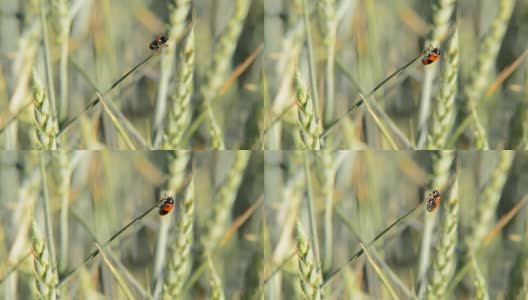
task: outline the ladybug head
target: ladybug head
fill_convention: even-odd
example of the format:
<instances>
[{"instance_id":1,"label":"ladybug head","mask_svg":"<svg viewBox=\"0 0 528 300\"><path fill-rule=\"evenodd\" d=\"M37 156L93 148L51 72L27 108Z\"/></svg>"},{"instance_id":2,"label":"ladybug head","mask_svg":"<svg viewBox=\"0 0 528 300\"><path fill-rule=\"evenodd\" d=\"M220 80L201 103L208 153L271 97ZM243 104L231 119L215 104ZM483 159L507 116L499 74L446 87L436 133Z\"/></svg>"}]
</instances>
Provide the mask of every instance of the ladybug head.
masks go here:
<instances>
[{"instance_id":1,"label":"ladybug head","mask_svg":"<svg viewBox=\"0 0 528 300\"><path fill-rule=\"evenodd\" d=\"M164 199L164 204L174 204L174 198L171 196L169 196Z\"/></svg>"}]
</instances>

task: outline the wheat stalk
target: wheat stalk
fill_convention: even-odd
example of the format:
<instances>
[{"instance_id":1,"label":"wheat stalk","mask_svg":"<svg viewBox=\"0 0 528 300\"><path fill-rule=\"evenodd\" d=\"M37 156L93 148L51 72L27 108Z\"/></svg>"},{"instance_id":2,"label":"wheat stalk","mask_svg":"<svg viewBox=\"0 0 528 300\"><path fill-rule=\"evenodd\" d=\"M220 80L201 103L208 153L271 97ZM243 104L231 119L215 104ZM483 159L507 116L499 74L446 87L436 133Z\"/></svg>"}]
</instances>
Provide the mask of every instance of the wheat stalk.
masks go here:
<instances>
[{"instance_id":1,"label":"wheat stalk","mask_svg":"<svg viewBox=\"0 0 528 300\"><path fill-rule=\"evenodd\" d=\"M528 296L528 221L525 220L524 225L524 240L511 269L509 279L508 294L505 299L513 299L517 300L526 299Z\"/></svg>"},{"instance_id":2,"label":"wheat stalk","mask_svg":"<svg viewBox=\"0 0 528 300\"><path fill-rule=\"evenodd\" d=\"M60 100L58 103L58 108L57 113L60 118L66 116L68 108L68 62L69 38L71 23L71 18L69 14L68 0L51 0L51 10L50 8L51 16L51 23L53 31L56 33L56 37L55 41L60 49L60 65L59 69L60 83Z\"/></svg>"},{"instance_id":3,"label":"wheat stalk","mask_svg":"<svg viewBox=\"0 0 528 300\"><path fill-rule=\"evenodd\" d=\"M207 256L207 260L209 269L209 275L211 288L210 295L210 299L215 300L225 300L225 297L223 289L221 280L215 268L211 258L208 254Z\"/></svg>"},{"instance_id":4,"label":"wheat stalk","mask_svg":"<svg viewBox=\"0 0 528 300\"><path fill-rule=\"evenodd\" d=\"M320 152L320 158L317 162L318 169L317 173L320 179L323 199L325 204L324 227L324 231L325 243L324 241L325 253L322 265L324 270L326 271L330 269L332 265L332 247L334 242L333 239L333 207L334 209L333 200L333 194L335 179L335 170L332 156L333 152L326 150Z\"/></svg>"},{"instance_id":5,"label":"wheat stalk","mask_svg":"<svg viewBox=\"0 0 528 300\"><path fill-rule=\"evenodd\" d=\"M471 264L474 277L474 295L475 299L480 300L490 300L489 295L487 289L487 284L485 279L481 272L479 267L474 256L472 254L470 258L471 260Z\"/></svg>"},{"instance_id":6,"label":"wheat stalk","mask_svg":"<svg viewBox=\"0 0 528 300\"><path fill-rule=\"evenodd\" d=\"M304 24L302 16L303 11L301 0L293 0L288 2L289 10L288 27L281 44L280 58L278 60L274 74L276 73L278 89L272 105L273 118L268 124L265 132L269 131L266 149L280 149L280 141L278 140L280 127L279 122L283 114L289 111L291 107L292 83L295 76L296 69L299 63L299 58L302 51L305 35Z\"/></svg>"},{"instance_id":7,"label":"wheat stalk","mask_svg":"<svg viewBox=\"0 0 528 300\"><path fill-rule=\"evenodd\" d=\"M215 247L225 231L225 225L229 216L244 174L251 152L241 150L236 151L234 163L228 172L215 197L213 211L212 215L209 219L207 227L207 232L202 241L206 250L210 250Z\"/></svg>"},{"instance_id":8,"label":"wheat stalk","mask_svg":"<svg viewBox=\"0 0 528 300\"><path fill-rule=\"evenodd\" d=\"M209 126L209 131L211 138L211 148L215 150L225 150L225 146L224 141L222 129L221 129L215 116L211 106L209 102L208 104L207 102L206 107L210 121Z\"/></svg>"},{"instance_id":9,"label":"wheat stalk","mask_svg":"<svg viewBox=\"0 0 528 300\"><path fill-rule=\"evenodd\" d=\"M70 165L70 153L63 150L57 150L52 153L52 164L54 172L54 176L53 176L57 183L57 195L61 202L60 219L60 254L58 265L60 272L65 271L67 267L68 256L69 234L68 218L69 214L69 202L70 182L72 173L72 169Z\"/></svg>"},{"instance_id":10,"label":"wheat stalk","mask_svg":"<svg viewBox=\"0 0 528 300\"><path fill-rule=\"evenodd\" d=\"M236 0L235 3L234 13L218 41L213 53L214 53L212 62L205 77L205 84L200 88L200 93L204 102L204 110L208 111L208 115L210 120L210 132L212 139L213 149L224 149L223 142L222 133L211 106L211 102L216 96L219 89L222 85L225 79L226 74L229 68L234 51L239 37L242 30L244 21L248 13L251 2L251 0Z\"/></svg>"},{"instance_id":11,"label":"wheat stalk","mask_svg":"<svg viewBox=\"0 0 528 300\"><path fill-rule=\"evenodd\" d=\"M306 184L305 172L301 165L299 160L303 159L302 155L304 151L288 151L288 161L292 171L290 173L281 194L283 199L289 199L289 201L280 201L280 207L275 218L276 220L276 227L281 233L274 250L272 260L277 263L280 264L291 255L292 243L295 242L292 238L292 233L294 229Z\"/></svg>"},{"instance_id":12,"label":"wheat stalk","mask_svg":"<svg viewBox=\"0 0 528 300\"><path fill-rule=\"evenodd\" d=\"M471 114L474 120L474 130L476 141L476 149L488 149L489 147L485 130L480 119L480 115L477 111L476 103L482 96L484 91L488 84L490 74L495 63L509 21L515 4L515 0L500 0L497 14L484 38L480 43L481 47L477 50L477 61L470 75L469 81L465 86L465 93L468 103L468 110Z\"/></svg>"},{"instance_id":13,"label":"wheat stalk","mask_svg":"<svg viewBox=\"0 0 528 300\"><path fill-rule=\"evenodd\" d=\"M327 57L326 60L326 98L324 102L324 124L325 124L332 120L333 116L335 91L334 90L334 79L335 51L337 28L336 5L336 0L323 0L318 2L319 7L318 11L320 19L322 35L323 35L323 42L326 48Z\"/></svg>"},{"instance_id":14,"label":"wheat stalk","mask_svg":"<svg viewBox=\"0 0 528 300\"><path fill-rule=\"evenodd\" d=\"M471 234L467 235L467 239L468 253L476 250L483 240L489 229L504 187L508 174L512 164L515 153L514 151L500 151L497 165L484 189L479 195L477 210L476 215L472 224Z\"/></svg>"}]
</instances>

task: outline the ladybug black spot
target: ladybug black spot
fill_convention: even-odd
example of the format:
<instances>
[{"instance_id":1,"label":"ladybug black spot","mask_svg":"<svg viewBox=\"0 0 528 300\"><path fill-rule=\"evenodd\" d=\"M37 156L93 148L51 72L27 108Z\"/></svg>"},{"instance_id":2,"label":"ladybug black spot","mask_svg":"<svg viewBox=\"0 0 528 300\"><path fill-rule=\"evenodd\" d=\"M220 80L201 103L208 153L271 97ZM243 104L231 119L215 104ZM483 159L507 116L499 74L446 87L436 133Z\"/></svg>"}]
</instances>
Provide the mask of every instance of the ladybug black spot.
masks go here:
<instances>
[{"instance_id":1,"label":"ladybug black spot","mask_svg":"<svg viewBox=\"0 0 528 300\"><path fill-rule=\"evenodd\" d=\"M152 50L158 50L162 47L166 45L165 44L168 40L168 38L164 36L160 36L162 37L159 37L150 43L149 47Z\"/></svg>"}]
</instances>

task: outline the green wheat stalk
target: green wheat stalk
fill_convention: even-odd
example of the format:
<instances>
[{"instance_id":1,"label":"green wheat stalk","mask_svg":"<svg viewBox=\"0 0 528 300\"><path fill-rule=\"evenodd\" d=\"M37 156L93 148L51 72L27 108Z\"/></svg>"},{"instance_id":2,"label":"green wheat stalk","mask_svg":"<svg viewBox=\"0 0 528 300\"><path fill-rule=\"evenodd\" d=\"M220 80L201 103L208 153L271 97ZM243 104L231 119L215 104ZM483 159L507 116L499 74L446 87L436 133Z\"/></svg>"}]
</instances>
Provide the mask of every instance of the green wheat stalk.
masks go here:
<instances>
[{"instance_id":1,"label":"green wheat stalk","mask_svg":"<svg viewBox=\"0 0 528 300\"><path fill-rule=\"evenodd\" d=\"M215 300L225 300L224 290L223 289L222 282L215 268L211 258L208 254L207 256L207 260L209 269L209 275L210 281L209 281L211 288L210 295L210 299Z\"/></svg>"},{"instance_id":2,"label":"green wheat stalk","mask_svg":"<svg viewBox=\"0 0 528 300\"><path fill-rule=\"evenodd\" d=\"M454 32L450 39L444 55L446 62L443 66L441 77L441 85L435 103L433 111L432 122L430 126L427 141L427 149L431 150L436 149L445 149L448 137L453 127L456 112L455 107L455 99L457 92L457 83L459 58L458 43L459 45L458 24Z\"/></svg>"},{"instance_id":3,"label":"green wheat stalk","mask_svg":"<svg viewBox=\"0 0 528 300\"><path fill-rule=\"evenodd\" d=\"M4 132L7 128L10 128L10 133L5 135L2 141L5 145L2 149L15 149L17 144L16 137L17 126L9 126L33 103L27 100L24 92L27 88L27 82L31 75L32 69L34 65L41 38L41 24L36 17L38 16L37 5L28 4L24 8L26 16L29 16L25 20L22 31L17 38L17 47L16 51L17 55L13 63L13 75L18 82L14 88L13 95L9 100L9 110L11 113L7 120L0 121L0 134Z\"/></svg>"},{"instance_id":4,"label":"green wheat stalk","mask_svg":"<svg viewBox=\"0 0 528 300\"><path fill-rule=\"evenodd\" d=\"M428 40L424 43L427 45L438 45L439 41L443 40L448 33L451 19L455 6L456 0L437 0L433 2L432 11L432 23L429 28L429 35ZM420 105L420 110L418 118L418 126L423 129L418 143L420 150L423 146L430 126L428 122L431 103L431 95L433 90L432 86L435 79L437 65L433 65L426 68L425 67L423 80Z\"/></svg>"},{"instance_id":5,"label":"green wheat stalk","mask_svg":"<svg viewBox=\"0 0 528 300\"><path fill-rule=\"evenodd\" d=\"M37 226L36 222L33 218L32 225L32 248L34 259L34 275L38 293L44 299L50 300L58 297L55 285L57 282L57 276L51 263L51 259L42 236L39 232Z\"/></svg>"},{"instance_id":6,"label":"green wheat stalk","mask_svg":"<svg viewBox=\"0 0 528 300\"><path fill-rule=\"evenodd\" d=\"M334 242L333 239L333 211L334 207L333 198L333 193L336 173L335 172L333 156L333 152L325 150L319 153L319 159L317 161L317 173L319 176L321 184L322 198L325 204L324 219L324 242L325 254L323 260L322 267L325 272L330 270L332 265L332 247Z\"/></svg>"},{"instance_id":7,"label":"green wheat stalk","mask_svg":"<svg viewBox=\"0 0 528 300\"><path fill-rule=\"evenodd\" d=\"M525 91L524 100L521 106L521 118L517 120L521 122L522 134L520 138L522 142L523 146L522 149L527 150L528 150L528 99L528 90ZM528 76L526 77L525 78L525 86L528 86Z\"/></svg>"},{"instance_id":8,"label":"green wheat stalk","mask_svg":"<svg viewBox=\"0 0 528 300\"><path fill-rule=\"evenodd\" d=\"M51 57L50 53L51 49L49 42L47 26L46 17L47 12L45 8L46 5L44 0L39 0L39 6L40 10L39 12L42 31L42 36L44 56L45 67L46 73L46 83L49 95L51 106L51 113L55 116L57 115L55 91L53 79L53 73L51 63Z\"/></svg>"},{"instance_id":9,"label":"green wheat stalk","mask_svg":"<svg viewBox=\"0 0 528 300\"><path fill-rule=\"evenodd\" d=\"M264 281L264 285L276 274L280 271L283 266L293 257L292 250L292 232L293 232L306 185L305 171L300 164L304 151L288 151L288 160L291 170L288 179L282 191L282 195L283 199L289 199L289 201L281 203L281 207L276 216L277 226L281 231L280 236L273 252L273 260L278 267L271 271Z\"/></svg>"},{"instance_id":10,"label":"green wheat stalk","mask_svg":"<svg viewBox=\"0 0 528 300\"><path fill-rule=\"evenodd\" d=\"M332 120L333 115L335 91L334 81L335 51L337 28L336 5L336 0L324 0L322 1L318 1L319 6L318 11L320 22L321 31L323 36L323 42L326 49L326 87L325 91L326 97L324 104L324 120L323 125Z\"/></svg>"},{"instance_id":11,"label":"green wheat stalk","mask_svg":"<svg viewBox=\"0 0 528 300\"><path fill-rule=\"evenodd\" d=\"M315 60L313 40L311 32L310 17L310 13L308 7L307 0L302 0L303 12L304 27L306 34L306 54L309 76L312 92L312 96L311 98L314 112L314 116L317 123L319 123L319 96L317 82L316 65Z\"/></svg>"},{"instance_id":12,"label":"green wheat stalk","mask_svg":"<svg viewBox=\"0 0 528 300\"><path fill-rule=\"evenodd\" d=\"M190 102L193 91L193 82L195 54L194 24L192 24L190 31L185 41L180 54L180 58L181 64L177 74L177 78L178 84L175 92L172 97L172 106L168 114L166 133L164 137L163 149L177 149L182 147L186 141L181 140L188 127L191 119L192 111Z\"/></svg>"},{"instance_id":13,"label":"green wheat stalk","mask_svg":"<svg viewBox=\"0 0 528 300\"><path fill-rule=\"evenodd\" d=\"M167 181L160 194L160 199L170 195L174 195L183 187L186 180L186 170L191 160L191 151L183 150L176 151L167 151L168 162L167 163ZM165 278L162 274L167 264L167 252L169 240L169 235L170 229L174 227L172 223L173 218L163 218L160 223L158 239L156 247L156 252L154 266L154 277L156 280L154 291L154 297L159 299L159 295L162 291Z\"/></svg>"},{"instance_id":14,"label":"green wheat stalk","mask_svg":"<svg viewBox=\"0 0 528 300\"><path fill-rule=\"evenodd\" d=\"M302 80L300 72L297 72L296 79L296 99L298 111L297 118L299 129L300 137L306 150L321 150L321 141L319 137L320 131L320 127L316 119L313 104L308 90Z\"/></svg>"},{"instance_id":15,"label":"green wheat stalk","mask_svg":"<svg viewBox=\"0 0 528 300\"><path fill-rule=\"evenodd\" d=\"M209 133L211 137L211 148L215 150L225 150L225 147L223 133L221 128L217 121L213 111L210 103L205 103L210 122L209 127Z\"/></svg>"},{"instance_id":16,"label":"green wheat stalk","mask_svg":"<svg viewBox=\"0 0 528 300\"><path fill-rule=\"evenodd\" d=\"M517 300L526 299L528 296L528 221L525 221L524 226L524 240L522 244L521 248L513 264L508 282L509 282L507 299L513 299Z\"/></svg>"},{"instance_id":17,"label":"green wheat stalk","mask_svg":"<svg viewBox=\"0 0 528 300\"><path fill-rule=\"evenodd\" d=\"M212 110L211 103L216 96L219 89L222 85L226 77L237 42L242 31L244 21L248 13L251 2L251 0L236 0L235 5L234 12L225 29L218 41L214 51L212 62L205 76L205 83L200 90L204 105L204 110L207 110L210 122L210 132L214 149L223 149L223 136L220 127Z\"/></svg>"},{"instance_id":18,"label":"green wheat stalk","mask_svg":"<svg viewBox=\"0 0 528 300\"><path fill-rule=\"evenodd\" d=\"M305 38L304 22L302 16L303 11L301 0L293 0L288 3L289 8L288 27L282 42L282 48L280 57L277 63L277 72L279 87L273 102L272 108L273 116L264 131L265 136L269 130L273 129L267 141L268 145L268 149L280 149L278 139L280 126L276 125L290 110L296 102L285 104L290 101L292 92L292 80L294 79L296 70L299 63L299 58L302 51Z\"/></svg>"},{"instance_id":19,"label":"green wheat stalk","mask_svg":"<svg viewBox=\"0 0 528 300\"><path fill-rule=\"evenodd\" d=\"M58 147L57 132L58 134L58 123L52 113L51 104L40 80L35 70L33 70L33 89L34 111L34 122L36 133L38 148L46 150L56 150Z\"/></svg>"},{"instance_id":20,"label":"green wheat stalk","mask_svg":"<svg viewBox=\"0 0 528 300\"><path fill-rule=\"evenodd\" d=\"M438 239L435 248L429 282L427 288L427 299L442 299L446 297L445 292L449 281L453 274L456 263L455 252L457 241L458 218L459 208L458 177L457 177L449 195L449 199L444 206L445 210L437 236Z\"/></svg>"},{"instance_id":21,"label":"green wheat stalk","mask_svg":"<svg viewBox=\"0 0 528 300\"><path fill-rule=\"evenodd\" d=\"M515 0L500 0L499 5L498 12L483 40L478 44L482 45L477 52L477 61L470 75L469 81L466 85L465 93L468 103L468 111L470 112L474 122L475 146L478 149L489 149L486 133L479 115L476 105L477 101L481 99L489 81L489 77L496 60L503 38L515 4Z\"/></svg>"},{"instance_id":22,"label":"green wheat stalk","mask_svg":"<svg viewBox=\"0 0 528 300\"><path fill-rule=\"evenodd\" d=\"M162 122L166 111L166 100L168 91L169 81L172 71L174 63L174 58L176 51L176 43L172 46L168 47L161 54L160 62L161 66L160 75L156 105L156 110L154 118L154 130L161 130L156 134L160 135L156 139L161 137ZM191 9L191 0L173 0L168 2L169 20L169 28L168 35L169 41L176 41L180 40L185 31L186 23L186 19ZM180 82L178 84L178 90L183 83ZM189 70L180 70L181 73ZM192 55L194 59L194 50ZM192 45L192 49L194 49L194 45ZM183 68L189 66L181 66Z\"/></svg>"},{"instance_id":23,"label":"green wheat stalk","mask_svg":"<svg viewBox=\"0 0 528 300\"><path fill-rule=\"evenodd\" d=\"M240 150L236 152L234 162L227 174L215 196L214 205L212 215L209 219L207 226L207 230L202 241L207 251L215 248L225 231L225 226L228 219L245 171L251 152Z\"/></svg>"},{"instance_id":24,"label":"green wheat stalk","mask_svg":"<svg viewBox=\"0 0 528 300\"><path fill-rule=\"evenodd\" d=\"M322 283L322 275L320 269L315 264L315 257L300 221L297 221L295 229L297 242L296 250L297 248L298 266L298 274L301 288L306 299L316 300L323 299L321 287Z\"/></svg>"},{"instance_id":25,"label":"green wheat stalk","mask_svg":"<svg viewBox=\"0 0 528 300\"><path fill-rule=\"evenodd\" d=\"M467 248L468 253L476 250L482 242L492 224L496 209L505 185L507 177L513 161L515 153L514 151L500 151L498 163L489 180L481 193L478 193L479 197L476 215L473 220L472 224L471 233L467 235L467 239L466 239L468 250Z\"/></svg>"},{"instance_id":26,"label":"green wheat stalk","mask_svg":"<svg viewBox=\"0 0 528 300\"><path fill-rule=\"evenodd\" d=\"M52 152L52 166L55 179L57 183L57 195L60 200L61 205L60 216L60 253L58 265L59 272L65 271L67 267L69 242L69 228L68 224L69 208L69 202L70 184L72 173L72 168L70 164L71 155L67 151L61 150Z\"/></svg>"},{"instance_id":27,"label":"green wheat stalk","mask_svg":"<svg viewBox=\"0 0 528 300\"><path fill-rule=\"evenodd\" d=\"M435 189L441 190L447 186L451 173L451 168L455 161L456 151L445 150L443 151L439 151L437 155L433 156L433 174L430 189L431 191ZM418 276L419 279L425 279L427 270L430 264L433 233L436 221L436 214L432 215L429 212L425 211L426 216L423 228L423 236L421 244L421 248L419 261ZM425 280L421 280L422 284L420 286L419 294L423 296L426 291L426 284Z\"/></svg>"},{"instance_id":28,"label":"green wheat stalk","mask_svg":"<svg viewBox=\"0 0 528 300\"><path fill-rule=\"evenodd\" d=\"M69 14L68 0L50 0L51 10L50 8L51 16L51 22L52 28L56 35L55 41L60 49L59 78L60 76L60 97L59 97L57 114L61 119L67 114L68 106L68 62L69 38L71 23L71 18Z\"/></svg>"},{"instance_id":29,"label":"green wheat stalk","mask_svg":"<svg viewBox=\"0 0 528 300\"><path fill-rule=\"evenodd\" d=\"M472 254L470 258L471 260L471 265L474 276L474 299L481 300L490 300L489 296L486 281L480 269L474 256Z\"/></svg>"},{"instance_id":30,"label":"green wheat stalk","mask_svg":"<svg viewBox=\"0 0 528 300\"><path fill-rule=\"evenodd\" d=\"M191 264L191 248L193 240L194 208L194 177L192 177L187 187L180 206L182 210L180 219L176 228L176 239L170 252L169 262L166 270L165 281L163 289L163 295L162 299L183 299L182 291L183 285L188 275Z\"/></svg>"}]
</instances>

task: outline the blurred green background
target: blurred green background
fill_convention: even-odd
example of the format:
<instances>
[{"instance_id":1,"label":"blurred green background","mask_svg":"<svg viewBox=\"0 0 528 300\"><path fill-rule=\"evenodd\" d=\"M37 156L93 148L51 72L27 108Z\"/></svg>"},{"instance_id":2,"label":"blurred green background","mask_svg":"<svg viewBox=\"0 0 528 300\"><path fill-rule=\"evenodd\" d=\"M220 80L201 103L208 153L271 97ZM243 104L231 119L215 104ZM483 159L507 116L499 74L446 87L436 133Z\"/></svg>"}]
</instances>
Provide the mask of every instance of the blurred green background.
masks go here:
<instances>
[{"instance_id":1,"label":"blurred green background","mask_svg":"<svg viewBox=\"0 0 528 300\"><path fill-rule=\"evenodd\" d=\"M47 247L54 244L60 278L68 271L74 269L95 247L95 238L101 244L134 219L155 205L165 195L173 195L176 201L174 209L166 216L160 216L156 208L117 237L105 250L119 273L127 278L126 284L136 299L160 296L161 291L157 290L158 272L156 265L160 264L163 284L169 279L168 270L178 236L180 220L185 209L182 203L187 186L194 182L193 241L188 255L193 267L182 283L189 285L183 299L204 299L211 295L210 270L202 267L205 252L209 253L221 283L220 288L228 299L241 299L252 295L259 284L253 281L261 271L254 261L261 261L262 255L259 208L262 203L263 169L263 153L243 151L202 152L164 151L70 151L55 152L33 151L2 151L0 155L0 279L0 299L37 299L33 269L33 255L27 256L31 251L32 238L31 222L34 217ZM62 299L126 299L123 289L109 271L108 266L99 255L74 273L59 288ZM47 235L42 172L39 165L42 158L45 169L52 239ZM216 223L215 229L220 235L211 249L205 250L204 245L212 235L209 225L222 213L226 220ZM233 184L230 179L234 162L243 154L248 160L238 172L240 182ZM6 277L6 273L21 261L17 268ZM228 204L222 204L227 192ZM247 217L235 222L242 214ZM192 173L195 181L188 181ZM191 282L191 274L198 276Z\"/></svg>"},{"instance_id":2,"label":"blurred green background","mask_svg":"<svg viewBox=\"0 0 528 300\"><path fill-rule=\"evenodd\" d=\"M266 63L265 68L270 89L266 103L270 122L295 101L295 72L299 69L313 99L317 96L320 116L324 128L360 99L359 93L367 94L391 74L419 56L432 39L435 30L444 32L434 43L443 51L438 62L425 66L418 60L403 72L381 87L370 99L378 116L384 112L404 137L417 149L426 149L424 126L433 124L433 113L439 105L437 98L444 83L441 75L448 60L447 43L458 19L459 40L458 45L459 64L454 103L456 118L453 129L458 129L468 116L467 93L471 92L470 82L474 79L482 82L483 92L475 97L477 112L488 139L490 149L525 149L526 143L527 64L526 56L528 29L527 19L528 1L493 0L443 1L430 0L362 1L353 0L331 1L307 1L313 56L309 55L303 1L268 0L266 4L265 29ZM337 125L336 129L325 138L325 149L391 149L364 105ZM296 108L290 110L267 135L266 144L267 149L300 149ZM330 52L326 40L331 38L326 27L332 22L337 22L335 42L335 61L332 83L333 89L329 88L329 66ZM454 144L436 149L477 149L471 128L464 127L463 136L457 136ZM487 95L488 90L499 78L499 74L512 64L520 59L505 79ZM380 117L393 136L398 136L386 118ZM324 5L333 5L335 14L325 13ZM483 42L490 35L499 36L492 42ZM411 148L403 143L396 139L401 150ZM497 50L496 55L488 54L495 46ZM425 100L425 93L431 94L430 100ZM448 131L449 138L454 138L454 132ZM328 94L329 89L333 90L333 96ZM312 78L311 67L316 77ZM503 28L504 35L498 34ZM494 23L499 16L500 22Z\"/></svg>"},{"instance_id":3,"label":"blurred green background","mask_svg":"<svg viewBox=\"0 0 528 300\"><path fill-rule=\"evenodd\" d=\"M477 299L483 289L493 299L524 299L526 284L525 270L528 263L528 228L526 203L528 178L524 172L528 163L528 152L496 151L477 152L473 151L439 152L431 151L268 151L266 155L265 193L267 201L267 229L271 234L266 248L267 273L265 287L267 299L293 299L308 298L301 288L296 246L295 221L300 221L314 253L315 272L320 271L325 285L323 289L325 299L392 299L385 284L374 270L373 264L364 254L346 266L345 262L360 249L360 242L366 245L377 235L402 216L415 208L400 224L392 228L367 250L399 299ZM470 268L462 277L461 283L454 279L469 261L468 252L474 253L479 271L485 283L482 290L475 287L475 270ZM440 206L432 212L427 212L425 201L434 188L442 194ZM435 294L440 288L436 286L428 287L428 283L439 282L445 285L443 295ZM436 273L438 265L451 263L451 271ZM344 267L328 282L328 275L340 267ZM493 228L497 229L490 243L485 242ZM499 219L508 214L512 217L499 226ZM446 292L447 285L454 288ZM458 183L458 194L454 189Z\"/></svg>"},{"instance_id":4,"label":"blurred green background","mask_svg":"<svg viewBox=\"0 0 528 300\"><path fill-rule=\"evenodd\" d=\"M217 86L214 90L213 112L221 129L227 149L252 149L259 136L258 125L262 104L259 80L261 60L257 50L263 43L263 0L249 0L233 1L228 0L172 1L106 1L46 1L33 0L29 1L0 1L0 129L7 120L31 101L33 87L31 73L33 66L46 86L46 93L50 93L46 80L48 69L44 60L44 49L48 49L56 97L59 125L76 116L96 97L95 88L103 93L116 81L151 54L149 44L156 38L163 35L168 36L173 23L182 22L187 34L193 19L195 36L194 88L189 108L195 122L202 111L203 100L200 89L207 84L206 73L211 72L214 59L226 65L226 72L214 75L214 80L220 81L222 92ZM181 69L180 42L169 39L167 48L129 76L105 97L105 101L112 102L149 146L153 142L157 110L166 120L176 88L183 84L175 75ZM60 139L62 149L128 149L100 104L74 123ZM34 134L33 109L24 109L16 122L0 135L1 149L36 149L32 139ZM242 3L249 5L247 16L243 14L239 33L226 44L234 50L226 57L216 57L224 45L218 43L226 33L237 6ZM62 16L69 16L70 30L66 42L68 46L67 85L67 100L60 99L63 82L61 64L61 31L64 27ZM206 119L197 122L199 132L194 132L180 149L210 149ZM162 71L164 67L171 71L167 84L167 104L158 108ZM50 45L45 47L40 15L42 1ZM232 75L232 70L255 53L257 57L237 76ZM188 14L177 16L175 10L187 5L192 7ZM175 62L169 66L163 53L170 51ZM66 8L61 11L59 3L66 3Z\"/></svg>"}]
</instances>

